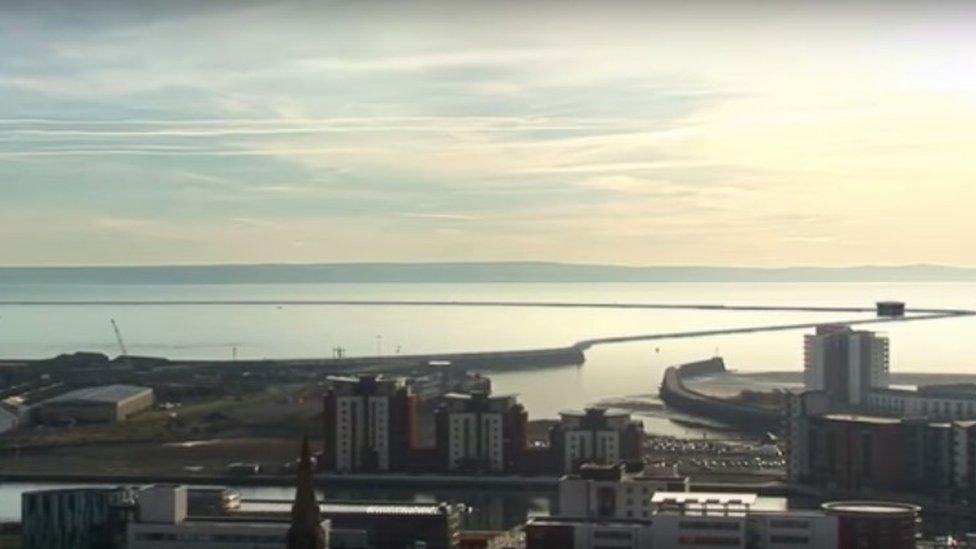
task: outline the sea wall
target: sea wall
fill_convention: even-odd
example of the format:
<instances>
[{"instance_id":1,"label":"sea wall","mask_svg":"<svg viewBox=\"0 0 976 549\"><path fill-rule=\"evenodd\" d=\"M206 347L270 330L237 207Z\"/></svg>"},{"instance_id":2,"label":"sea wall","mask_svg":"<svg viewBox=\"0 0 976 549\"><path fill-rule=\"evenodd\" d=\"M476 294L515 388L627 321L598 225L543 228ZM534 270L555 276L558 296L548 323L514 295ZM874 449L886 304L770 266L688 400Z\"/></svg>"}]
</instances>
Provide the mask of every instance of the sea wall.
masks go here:
<instances>
[{"instance_id":1,"label":"sea wall","mask_svg":"<svg viewBox=\"0 0 976 549\"><path fill-rule=\"evenodd\" d=\"M669 408L686 413L706 418L744 430L752 432L778 432L782 423L782 416L781 412L734 402L693 391L685 385L684 378L722 373L726 371L723 359L719 357L710 359L666 368L659 393L661 399Z\"/></svg>"}]
</instances>

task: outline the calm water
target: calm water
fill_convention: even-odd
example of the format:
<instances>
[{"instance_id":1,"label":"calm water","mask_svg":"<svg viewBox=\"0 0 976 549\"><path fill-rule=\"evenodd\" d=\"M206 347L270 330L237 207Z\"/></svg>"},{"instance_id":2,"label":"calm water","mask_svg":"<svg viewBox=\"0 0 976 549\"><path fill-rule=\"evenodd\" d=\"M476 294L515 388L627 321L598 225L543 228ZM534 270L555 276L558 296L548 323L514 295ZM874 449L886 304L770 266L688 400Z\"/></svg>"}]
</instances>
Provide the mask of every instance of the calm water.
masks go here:
<instances>
[{"instance_id":1,"label":"calm water","mask_svg":"<svg viewBox=\"0 0 976 549\"><path fill-rule=\"evenodd\" d=\"M847 319L857 315L703 311L408 307L285 306L0 306L0 357L44 357L83 349L118 354L109 319L117 319L130 353L185 358L230 358L235 347L240 358L331 356L333 346L343 346L349 355L364 355L525 348L566 345L590 337L697 329ZM85 285L0 285L0 300L244 299L509 300L732 304L871 306L877 299L901 299L916 307L976 308L976 283L795 283L758 284L740 283L620 283L616 284L441 284L201 285L107 286ZM584 366L492 374L496 392L519 394L532 418L555 417L560 409L585 406L606 399L655 394L665 366L722 354L730 368L746 371L802 369L802 332L779 332L593 347ZM965 318L879 326L891 336L892 368L896 371L936 371L976 373L976 319ZM663 417L646 416L647 429L672 434L687 432Z\"/></svg>"}]
</instances>

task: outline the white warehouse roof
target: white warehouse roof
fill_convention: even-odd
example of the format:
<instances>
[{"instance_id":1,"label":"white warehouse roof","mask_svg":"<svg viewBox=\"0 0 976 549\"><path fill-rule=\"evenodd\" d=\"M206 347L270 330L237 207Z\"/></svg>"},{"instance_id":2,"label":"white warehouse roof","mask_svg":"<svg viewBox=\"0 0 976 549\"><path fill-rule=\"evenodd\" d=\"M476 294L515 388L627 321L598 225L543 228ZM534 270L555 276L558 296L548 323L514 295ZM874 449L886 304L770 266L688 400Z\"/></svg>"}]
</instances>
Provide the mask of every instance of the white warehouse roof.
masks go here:
<instances>
[{"instance_id":1,"label":"white warehouse roof","mask_svg":"<svg viewBox=\"0 0 976 549\"><path fill-rule=\"evenodd\" d=\"M61 402L82 402L111 404L125 401L152 391L152 388L128 385L109 385L105 386L97 386L78 389L47 400L42 404Z\"/></svg>"}]
</instances>

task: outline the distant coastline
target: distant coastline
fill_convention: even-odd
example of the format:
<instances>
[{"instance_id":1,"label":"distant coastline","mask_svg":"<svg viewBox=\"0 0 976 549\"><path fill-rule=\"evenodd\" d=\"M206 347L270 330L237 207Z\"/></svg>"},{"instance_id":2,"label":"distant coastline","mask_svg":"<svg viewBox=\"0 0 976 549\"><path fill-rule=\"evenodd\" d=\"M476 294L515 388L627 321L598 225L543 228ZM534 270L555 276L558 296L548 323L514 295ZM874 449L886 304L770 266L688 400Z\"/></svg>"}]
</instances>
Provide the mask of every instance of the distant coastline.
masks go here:
<instances>
[{"instance_id":1,"label":"distant coastline","mask_svg":"<svg viewBox=\"0 0 976 549\"><path fill-rule=\"evenodd\" d=\"M314 283L555 283L682 282L946 282L976 281L976 268L929 265L765 268L696 266L630 266L544 262L448 262L426 263L377 263L177 265L143 266L90 266L0 267L0 284L291 284Z\"/></svg>"}]
</instances>

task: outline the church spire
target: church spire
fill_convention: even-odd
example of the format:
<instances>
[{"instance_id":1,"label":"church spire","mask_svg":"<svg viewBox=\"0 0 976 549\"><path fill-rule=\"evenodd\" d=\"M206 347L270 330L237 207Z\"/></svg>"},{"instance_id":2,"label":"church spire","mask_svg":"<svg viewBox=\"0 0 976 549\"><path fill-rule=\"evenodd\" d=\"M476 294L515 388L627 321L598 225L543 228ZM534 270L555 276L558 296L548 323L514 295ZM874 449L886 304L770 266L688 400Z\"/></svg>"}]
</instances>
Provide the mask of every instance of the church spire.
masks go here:
<instances>
[{"instance_id":1,"label":"church spire","mask_svg":"<svg viewBox=\"0 0 976 549\"><path fill-rule=\"evenodd\" d=\"M315 492L308 438L307 433L303 438L300 458L298 468L296 494L292 509L292 523L287 535L287 549L325 549L325 536L321 524L320 511Z\"/></svg>"}]
</instances>

